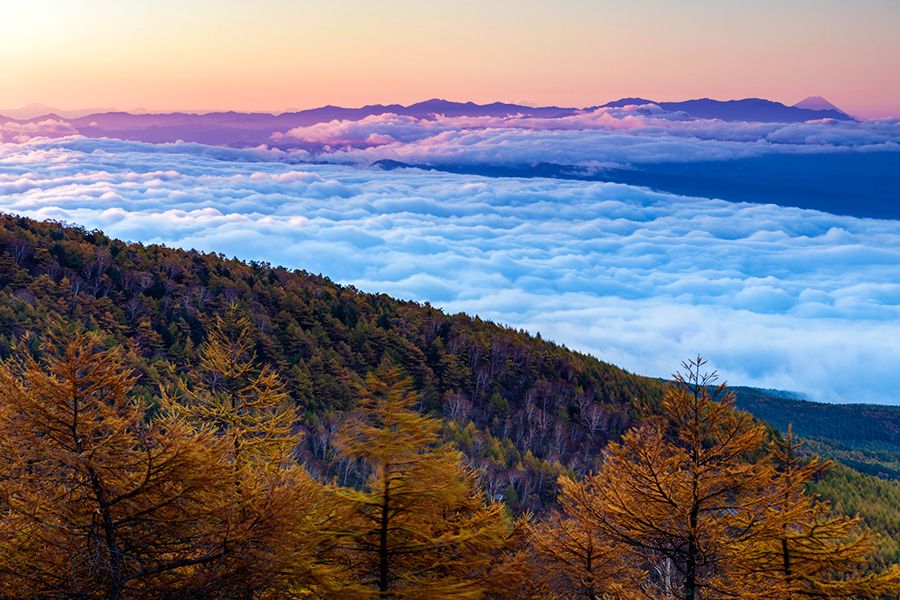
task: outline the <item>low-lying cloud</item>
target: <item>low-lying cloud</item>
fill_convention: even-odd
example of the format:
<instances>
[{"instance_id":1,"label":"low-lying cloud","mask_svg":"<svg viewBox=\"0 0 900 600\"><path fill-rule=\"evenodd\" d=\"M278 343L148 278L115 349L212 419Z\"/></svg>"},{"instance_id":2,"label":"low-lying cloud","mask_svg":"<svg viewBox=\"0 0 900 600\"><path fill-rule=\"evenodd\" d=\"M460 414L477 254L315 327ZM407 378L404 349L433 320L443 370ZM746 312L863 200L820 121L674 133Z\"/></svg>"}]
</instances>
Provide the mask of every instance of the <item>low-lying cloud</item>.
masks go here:
<instances>
[{"instance_id":1,"label":"low-lying cloud","mask_svg":"<svg viewBox=\"0 0 900 600\"><path fill-rule=\"evenodd\" d=\"M848 121L826 120L798 123L730 122L713 119L693 119L682 113L665 111L653 104L612 108L606 107L562 117L548 118L518 116L498 117L447 117L419 118L389 113L369 116L359 120L337 120L299 127L274 134L271 139L275 146L291 143L314 147L318 159L332 162L367 163L385 159L433 166L460 165L520 166L547 163L594 168L617 168L648 163L723 160L760 156L771 153L810 153L855 150L900 150L900 121Z\"/></svg>"},{"instance_id":2,"label":"low-lying cloud","mask_svg":"<svg viewBox=\"0 0 900 600\"><path fill-rule=\"evenodd\" d=\"M2 121L3 117L0 117L0 143L24 143L36 138L55 138L77 134L76 128L64 121L53 119L29 122Z\"/></svg>"},{"instance_id":3,"label":"low-lying cloud","mask_svg":"<svg viewBox=\"0 0 900 600\"><path fill-rule=\"evenodd\" d=\"M362 167L296 163L309 155L266 149L240 150L189 144L154 145L106 140L67 139L0 145L0 210L78 223L125 239L201 249L320 272L340 282L482 316L527 329L643 374L665 376L685 357L702 352L733 383L799 390L819 400L899 403L900 374L900 222L837 216L816 211L670 195L618 184L541 179L489 178L412 170L384 171Z\"/></svg>"}]
</instances>

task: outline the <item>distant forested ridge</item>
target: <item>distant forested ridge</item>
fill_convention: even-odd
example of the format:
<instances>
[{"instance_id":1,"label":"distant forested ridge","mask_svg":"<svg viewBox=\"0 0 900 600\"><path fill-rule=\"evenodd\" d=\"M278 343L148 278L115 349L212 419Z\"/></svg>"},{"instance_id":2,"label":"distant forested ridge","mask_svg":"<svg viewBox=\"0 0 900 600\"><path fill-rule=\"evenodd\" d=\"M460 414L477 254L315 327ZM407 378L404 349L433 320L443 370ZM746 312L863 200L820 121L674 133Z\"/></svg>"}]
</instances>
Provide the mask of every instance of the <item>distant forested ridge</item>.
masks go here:
<instances>
[{"instance_id":1,"label":"distant forested ridge","mask_svg":"<svg viewBox=\"0 0 900 600\"><path fill-rule=\"evenodd\" d=\"M795 433L807 439L807 445L819 454L838 461L858 471L885 479L900 480L900 407L885 405L847 404L826 404L745 387L735 387L738 407L749 412L783 432L791 425Z\"/></svg>"}]
</instances>

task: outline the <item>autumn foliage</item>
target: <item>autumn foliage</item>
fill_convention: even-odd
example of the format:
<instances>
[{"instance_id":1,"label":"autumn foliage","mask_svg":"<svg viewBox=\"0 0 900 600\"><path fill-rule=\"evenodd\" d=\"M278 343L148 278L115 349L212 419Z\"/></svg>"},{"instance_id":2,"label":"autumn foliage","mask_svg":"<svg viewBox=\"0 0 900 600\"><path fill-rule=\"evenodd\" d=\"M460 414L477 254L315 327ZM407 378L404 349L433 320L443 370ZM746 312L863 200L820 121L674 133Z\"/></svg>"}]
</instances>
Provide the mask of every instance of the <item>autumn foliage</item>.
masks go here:
<instances>
[{"instance_id":1,"label":"autumn foliage","mask_svg":"<svg viewBox=\"0 0 900 600\"><path fill-rule=\"evenodd\" d=\"M199 572L225 554L226 533L219 508L227 472L221 445L207 432L196 432L175 418L148 418L148 408L129 395L135 379L123 366L119 351L105 348L97 334L54 332L41 347L41 359L22 353L0 365L0 518L0 588L7 597L35 596L89 598L159 597L161 593L192 593Z\"/></svg>"},{"instance_id":2,"label":"autumn foliage","mask_svg":"<svg viewBox=\"0 0 900 600\"><path fill-rule=\"evenodd\" d=\"M421 396L402 370L385 362L358 387L356 407L346 413L329 446L358 478L345 483L313 472L296 459L299 424L306 417L275 370L258 359L251 343L253 320L235 304L216 319L198 350L198 364L150 399L141 393L127 353L97 333L59 323L39 340L26 336L0 368L0 597L11 598L509 598L890 598L900 591L900 568L879 572L869 569L875 539L857 520L836 515L806 488L827 466L801 450L791 435L774 438L749 416L733 409L733 397L702 370L701 359L686 363L658 407L645 415L641 424L607 446L594 473L581 478L570 472L560 478L557 506L547 514L514 518L498 498L485 495L482 476L445 437L451 425L421 411Z\"/></svg>"},{"instance_id":3,"label":"autumn foliage","mask_svg":"<svg viewBox=\"0 0 900 600\"><path fill-rule=\"evenodd\" d=\"M381 374L369 376L363 391L359 414L347 422L337 438L337 447L345 455L362 462L369 474L361 490L341 490L340 495L349 510L335 532L348 555L350 579L358 597L447 598L478 598L483 596L483 581L494 550L499 550L506 540L507 526L503 506L497 502L486 502L477 484L476 473L463 465L461 453L440 440L440 421L420 414L415 407L417 397L409 381L395 368L385 368Z\"/></svg>"}]
</instances>

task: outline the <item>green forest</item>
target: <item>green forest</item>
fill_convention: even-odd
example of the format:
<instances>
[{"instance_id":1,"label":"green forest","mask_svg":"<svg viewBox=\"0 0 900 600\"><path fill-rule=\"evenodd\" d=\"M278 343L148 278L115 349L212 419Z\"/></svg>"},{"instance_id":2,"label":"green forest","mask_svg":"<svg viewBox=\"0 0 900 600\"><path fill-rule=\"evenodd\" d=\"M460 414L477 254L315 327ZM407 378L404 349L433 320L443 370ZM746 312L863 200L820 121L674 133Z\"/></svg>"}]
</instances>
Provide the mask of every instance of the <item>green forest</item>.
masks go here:
<instances>
[{"instance_id":1,"label":"green forest","mask_svg":"<svg viewBox=\"0 0 900 600\"><path fill-rule=\"evenodd\" d=\"M900 593L900 485L897 480L897 412L845 408L853 433L834 432L813 404L720 385L699 357L674 366L673 381L644 378L525 332L336 284L322 276L192 251L125 243L81 228L2 215L0 226L0 598L891 598Z\"/></svg>"}]
</instances>

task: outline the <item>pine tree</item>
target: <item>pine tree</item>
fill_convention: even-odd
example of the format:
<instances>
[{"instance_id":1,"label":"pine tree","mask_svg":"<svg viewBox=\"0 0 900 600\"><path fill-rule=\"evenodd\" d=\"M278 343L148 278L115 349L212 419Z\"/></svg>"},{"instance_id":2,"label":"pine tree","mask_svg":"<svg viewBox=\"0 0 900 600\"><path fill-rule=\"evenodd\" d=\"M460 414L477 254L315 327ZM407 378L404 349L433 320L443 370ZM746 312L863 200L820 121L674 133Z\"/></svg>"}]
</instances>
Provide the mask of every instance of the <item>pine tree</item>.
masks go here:
<instances>
[{"instance_id":1,"label":"pine tree","mask_svg":"<svg viewBox=\"0 0 900 600\"><path fill-rule=\"evenodd\" d=\"M104 348L98 335L90 333L66 333L60 328L43 340L41 361L22 351L0 364L0 465L0 591L7 597L38 596L92 598L154 598L180 589L200 567L222 559L225 547L214 499L223 492L224 468L220 450L209 435L195 432L172 418L148 419L146 407L131 397L135 379L123 366L120 352Z\"/></svg>"},{"instance_id":2,"label":"pine tree","mask_svg":"<svg viewBox=\"0 0 900 600\"><path fill-rule=\"evenodd\" d=\"M359 461L370 470L364 489L341 491L349 512L339 530L351 567L347 590L361 598L482 598L493 550L503 547L508 529L502 506L497 503L486 503L478 488L474 473L461 465L461 453L439 441L440 421L418 413L414 408L417 398L408 379L403 378L397 368L385 368L379 376L369 375L363 394L360 417L348 422L339 433L335 443L345 456Z\"/></svg>"},{"instance_id":3,"label":"pine tree","mask_svg":"<svg viewBox=\"0 0 900 600\"><path fill-rule=\"evenodd\" d=\"M749 455L761 447L764 429L748 415L733 410L734 394L726 393L724 384L711 389L716 373L700 374L705 361L699 359L682 364L686 372L675 374L675 382L664 395L662 417L648 418L643 426L627 433L620 443L611 443L604 453L604 463L597 474L587 479L585 484L595 495L588 509L595 526L611 541L622 546L653 575L647 582L647 592L654 596L676 596L684 599L742 597L771 597L772 590L759 591L741 578L736 566L735 544L756 532L752 525L760 518L760 509L756 502L764 483L764 470L748 461Z\"/></svg>"},{"instance_id":4,"label":"pine tree","mask_svg":"<svg viewBox=\"0 0 900 600\"><path fill-rule=\"evenodd\" d=\"M804 454L789 425L786 436L772 442L770 451L772 475L768 495L759 500L766 508L765 517L758 526L762 530L741 547L741 566L765 580L776 579L786 599L817 598L880 598L889 594L900 595L900 564L884 573L869 572L868 566L876 551L875 538L860 524L859 519L833 514L828 504L808 494L807 486L830 467L831 463Z\"/></svg>"}]
</instances>

